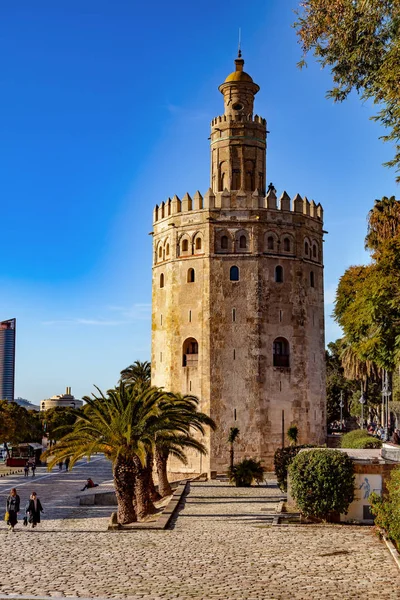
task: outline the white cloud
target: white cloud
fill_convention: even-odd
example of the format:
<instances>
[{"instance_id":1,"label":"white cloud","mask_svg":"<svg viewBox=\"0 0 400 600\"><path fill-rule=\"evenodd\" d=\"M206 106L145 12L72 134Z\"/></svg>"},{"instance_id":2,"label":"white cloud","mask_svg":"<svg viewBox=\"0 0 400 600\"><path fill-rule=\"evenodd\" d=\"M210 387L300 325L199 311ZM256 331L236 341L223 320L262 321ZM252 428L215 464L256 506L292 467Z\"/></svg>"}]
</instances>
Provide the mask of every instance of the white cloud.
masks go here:
<instances>
[{"instance_id":1,"label":"white cloud","mask_svg":"<svg viewBox=\"0 0 400 600\"><path fill-rule=\"evenodd\" d=\"M115 319L103 318L93 318L77 317L45 321L41 324L50 326L55 325L75 325L98 326L115 326L126 325L139 320L150 320L151 316L151 304L147 303L138 303L128 307L120 306L108 306L106 310L118 313L119 318Z\"/></svg>"}]
</instances>

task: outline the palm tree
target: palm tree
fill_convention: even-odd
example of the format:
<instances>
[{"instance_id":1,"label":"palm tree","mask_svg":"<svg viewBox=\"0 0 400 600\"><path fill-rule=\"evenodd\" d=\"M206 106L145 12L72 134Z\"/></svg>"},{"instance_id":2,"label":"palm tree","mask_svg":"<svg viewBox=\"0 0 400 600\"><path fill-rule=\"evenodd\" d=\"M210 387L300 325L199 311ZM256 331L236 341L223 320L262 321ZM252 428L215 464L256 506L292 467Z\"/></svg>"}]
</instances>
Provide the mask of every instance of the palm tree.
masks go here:
<instances>
[{"instance_id":1,"label":"palm tree","mask_svg":"<svg viewBox=\"0 0 400 600\"><path fill-rule=\"evenodd\" d=\"M287 436L290 442L290 446L294 446L297 444L298 440L298 429L297 425L293 425L288 428L287 432Z\"/></svg>"},{"instance_id":2,"label":"palm tree","mask_svg":"<svg viewBox=\"0 0 400 600\"><path fill-rule=\"evenodd\" d=\"M229 440L227 440L230 445L230 468L232 471L234 464L234 444L240 432L239 428L235 427L231 427L229 432L228 439Z\"/></svg>"},{"instance_id":3,"label":"palm tree","mask_svg":"<svg viewBox=\"0 0 400 600\"><path fill-rule=\"evenodd\" d=\"M169 456L173 455L185 463L187 459L184 450L188 448L194 449L202 454L206 454L206 449L203 443L194 437L193 432L205 436L205 426L216 429L215 422L205 413L198 411L199 400L194 396L169 393L162 401L160 405L164 427L160 427L155 438L155 456L159 488L159 493L163 496L170 495L172 491L167 474L167 464Z\"/></svg>"},{"instance_id":4,"label":"palm tree","mask_svg":"<svg viewBox=\"0 0 400 600\"><path fill-rule=\"evenodd\" d=\"M160 412L158 406L165 393L154 387L142 392L121 383L119 387L108 391L106 396L97 388L99 395L92 394L93 398L85 397L86 405L78 418L73 431L62 438L53 449L45 452L44 457L51 456L48 466L49 470L61 460L70 457L71 467L78 460L86 456L88 459L97 452L102 452L112 462L114 483L118 505L118 521L124 524L132 522L152 511L152 505L149 501L147 491L143 489L143 471L146 460L146 450L151 442L148 432L156 430L156 425Z\"/></svg>"},{"instance_id":5,"label":"palm tree","mask_svg":"<svg viewBox=\"0 0 400 600\"><path fill-rule=\"evenodd\" d=\"M137 387L145 388L150 386L151 378L151 363L148 361L144 361L142 362L137 360L133 364L122 370L120 374L121 376L120 381L128 385L133 385Z\"/></svg>"}]
</instances>

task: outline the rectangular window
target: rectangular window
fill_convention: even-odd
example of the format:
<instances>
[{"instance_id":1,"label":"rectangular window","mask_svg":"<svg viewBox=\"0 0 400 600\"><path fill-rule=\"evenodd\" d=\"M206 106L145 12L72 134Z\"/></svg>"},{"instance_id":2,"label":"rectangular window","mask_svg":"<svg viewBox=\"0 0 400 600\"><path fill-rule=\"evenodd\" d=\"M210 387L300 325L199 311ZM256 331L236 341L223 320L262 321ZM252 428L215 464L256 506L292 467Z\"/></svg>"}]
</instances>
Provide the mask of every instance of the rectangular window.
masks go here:
<instances>
[{"instance_id":1,"label":"rectangular window","mask_svg":"<svg viewBox=\"0 0 400 600\"><path fill-rule=\"evenodd\" d=\"M232 321L235 322L236 322L236 310L234 307L232 310Z\"/></svg>"}]
</instances>

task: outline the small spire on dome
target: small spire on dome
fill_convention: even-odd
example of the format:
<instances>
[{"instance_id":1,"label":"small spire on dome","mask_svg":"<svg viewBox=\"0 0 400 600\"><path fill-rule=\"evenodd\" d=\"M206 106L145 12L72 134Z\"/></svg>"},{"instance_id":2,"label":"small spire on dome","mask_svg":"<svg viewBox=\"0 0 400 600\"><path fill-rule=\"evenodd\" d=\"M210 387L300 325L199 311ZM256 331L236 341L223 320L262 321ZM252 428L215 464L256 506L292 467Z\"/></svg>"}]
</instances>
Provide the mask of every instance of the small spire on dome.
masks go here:
<instances>
[{"instance_id":1,"label":"small spire on dome","mask_svg":"<svg viewBox=\"0 0 400 600\"><path fill-rule=\"evenodd\" d=\"M240 58L242 57L241 46L241 28L239 28L239 32L238 49L238 58Z\"/></svg>"}]
</instances>

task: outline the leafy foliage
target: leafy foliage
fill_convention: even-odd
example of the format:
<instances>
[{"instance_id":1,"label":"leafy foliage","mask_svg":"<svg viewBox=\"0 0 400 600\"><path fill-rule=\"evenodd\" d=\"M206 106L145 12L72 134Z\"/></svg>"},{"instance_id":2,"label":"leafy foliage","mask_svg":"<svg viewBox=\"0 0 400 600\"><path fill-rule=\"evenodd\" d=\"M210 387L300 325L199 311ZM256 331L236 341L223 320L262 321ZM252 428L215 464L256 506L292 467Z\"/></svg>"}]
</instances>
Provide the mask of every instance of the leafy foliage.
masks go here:
<instances>
[{"instance_id":1,"label":"leafy foliage","mask_svg":"<svg viewBox=\"0 0 400 600\"><path fill-rule=\"evenodd\" d=\"M307 517L314 517L327 520L335 513L346 513L350 504L354 498L354 484L353 463L346 453L337 450L312 449L299 453L293 460L289 468L292 494L302 513Z\"/></svg>"},{"instance_id":2,"label":"leafy foliage","mask_svg":"<svg viewBox=\"0 0 400 600\"><path fill-rule=\"evenodd\" d=\"M376 200L373 208L368 214L368 233L366 237L366 247L372 251L372 262L369 266L350 267L341 278L337 290L334 313L335 318L344 331L347 346L354 362L359 361L363 363L362 369L368 377L379 368L392 372L400 360L400 200L384 197L380 200Z\"/></svg>"},{"instance_id":3,"label":"leafy foliage","mask_svg":"<svg viewBox=\"0 0 400 600\"><path fill-rule=\"evenodd\" d=\"M364 430L354 430L342 436L341 441L341 447L351 449L365 449L382 448L382 442L381 440L370 435Z\"/></svg>"},{"instance_id":4,"label":"leafy foliage","mask_svg":"<svg viewBox=\"0 0 400 600\"><path fill-rule=\"evenodd\" d=\"M55 407L44 411L41 415L43 423L43 427L49 439L55 441L60 440L65 435L72 432L77 418L81 412L81 409L74 409L70 407Z\"/></svg>"},{"instance_id":5,"label":"leafy foliage","mask_svg":"<svg viewBox=\"0 0 400 600\"><path fill-rule=\"evenodd\" d=\"M151 365L149 361L140 361L136 360L133 364L122 370L120 374L121 376L120 381L126 385L130 385L138 387L144 389L150 386L151 382Z\"/></svg>"},{"instance_id":6,"label":"leafy foliage","mask_svg":"<svg viewBox=\"0 0 400 600\"><path fill-rule=\"evenodd\" d=\"M396 545L400 550L400 468L392 469L387 486L387 492L382 497L373 492L369 497L369 501L371 504L371 511L375 517L375 524L384 529L387 535Z\"/></svg>"},{"instance_id":7,"label":"leafy foliage","mask_svg":"<svg viewBox=\"0 0 400 600\"><path fill-rule=\"evenodd\" d=\"M253 459L246 459L246 458L241 461L228 470L228 474L230 481L236 485L236 487L250 487L253 482L259 484L263 482L265 470L260 461Z\"/></svg>"},{"instance_id":8,"label":"leafy foliage","mask_svg":"<svg viewBox=\"0 0 400 600\"><path fill-rule=\"evenodd\" d=\"M395 157L386 164L400 169L400 2L391 0L303 0L298 11L298 20L295 25L304 53L312 52L323 67L331 68L334 86L328 93L328 97L340 102L346 99L352 90L357 90L363 100L371 100L381 108L374 119L384 126L388 133L383 136L384 141L395 141ZM302 66L306 63L304 58L298 65Z\"/></svg>"},{"instance_id":9,"label":"leafy foliage","mask_svg":"<svg viewBox=\"0 0 400 600\"><path fill-rule=\"evenodd\" d=\"M0 442L20 443L23 442L40 442L42 437L42 431L39 414L34 411L29 411L14 402L9 402L5 400L0 400Z\"/></svg>"},{"instance_id":10,"label":"leafy foliage","mask_svg":"<svg viewBox=\"0 0 400 600\"><path fill-rule=\"evenodd\" d=\"M288 491L287 490L287 484L288 470L289 466L297 454L304 448L311 448L314 446L308 445L300 445L296 446L290 446L282 448L278 448L275 452L274 457L274 468L278 483L279 488L284 492Z\"/></svg>"}]
</instances>

